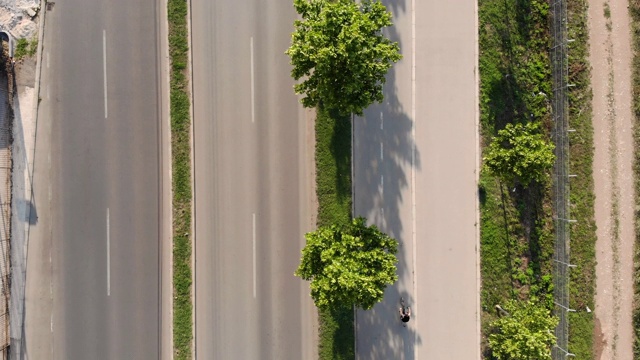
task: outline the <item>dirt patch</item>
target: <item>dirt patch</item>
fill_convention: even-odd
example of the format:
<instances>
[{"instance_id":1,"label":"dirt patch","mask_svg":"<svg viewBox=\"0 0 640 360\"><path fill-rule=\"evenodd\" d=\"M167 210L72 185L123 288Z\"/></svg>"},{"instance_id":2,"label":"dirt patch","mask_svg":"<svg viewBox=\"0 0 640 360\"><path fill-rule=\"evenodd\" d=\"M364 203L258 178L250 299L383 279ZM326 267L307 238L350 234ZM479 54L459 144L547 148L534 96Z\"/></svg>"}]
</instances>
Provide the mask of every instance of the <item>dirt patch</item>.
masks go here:
<instances>
[{"instance_id":1,"label":"dirt patch","mask_svg":"<svg viewBox=\"0 0 640 360\"><path fill-rule=\"evenodd\" d=\"M633 273L634 211L632 118L631 105L631 64L632 56L629 26L629 17L626 1L616 0L589 0L590 59L592 66L594 146L594 160L595 216L597 227L596 258L596 329L594 334L596 359L632 359L633 330L631 323L633 296Z\"/></svg>"},{"instance_id":2,"label":"dirt patch","mask_svg":"<svg viewBox=\"0 0 640 360\"><path fill-rule=\"evenodd\" d=\"M600 359L603 351L607 344L605 339L600 320L595 316L594 337L594 347L595 359Z\"/></svg>"},{"instance_id":3,"label":"dirt patch","mask_svg":"<svg viewBox=\"0 0 640 360\"><path fill-rule=\"evenodd\" d=\"M14 66L16 75L16 85L19 86L35 87L35 79L36 61L34 57L26 57L16 62Z\"/></svg>"}]
</instances>

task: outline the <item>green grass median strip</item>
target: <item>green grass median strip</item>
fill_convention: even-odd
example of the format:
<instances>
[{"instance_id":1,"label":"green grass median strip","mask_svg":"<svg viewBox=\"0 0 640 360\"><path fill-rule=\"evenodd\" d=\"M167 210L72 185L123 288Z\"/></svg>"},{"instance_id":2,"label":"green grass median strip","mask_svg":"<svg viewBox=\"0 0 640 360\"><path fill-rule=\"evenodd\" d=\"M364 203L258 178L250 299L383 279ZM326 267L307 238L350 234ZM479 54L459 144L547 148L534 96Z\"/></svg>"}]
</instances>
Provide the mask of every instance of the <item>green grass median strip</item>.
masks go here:
<instances>
[{"instance_id":1,"label":"green grass median strip","mask_svg":"<svg viewBox=\"0 0 640 360\"><path fill-rule=\"evenodd\" d=\"M169 48L171 65L170 76L170 110L171 124L173 211L173 322L174 359L191 359L193 334L192 323L192 314L193 308L191 298L192 273L191 264L191 241L188 235L191 229L191 207L192 191L191 187L190 132L191 121L190 116L190 103L188 91L189 81L186 73L188 58L187 3L183 0L168 0L169 37Z\"/></svg>"},{"instance_id":2,"label":"green grass median strip","mask_svg":"<svg viewBox=\"0 0 640 360\"><path fill-rule=\"evenodd\" d=\"M344 224L351 221L352 198L351 189L351 122L348 116L338 116L319 106L317 110L317 115L315 127L316 137L316 177L318 205L318 213L317 226L323 226L334 224ZM319 310L319 359L324 360L354 359L354 343L353 310L351 306L330 310Z\"/></svg>"},{"instance_id":3,"label":"green grass median strip","mask_svg":"<svg viewBox=\"0 0 640 360\"><path fill-rule=\"evenodd\" d=\"M348 224L351 220L352 199L351 188L351 122L348 116L338 116L318 107L315 129L316 133L316 164L317 174L316 179L317 187L316 191L319 205L317 226L329 226L333 224Z\"/></svg>"}]
</instances>

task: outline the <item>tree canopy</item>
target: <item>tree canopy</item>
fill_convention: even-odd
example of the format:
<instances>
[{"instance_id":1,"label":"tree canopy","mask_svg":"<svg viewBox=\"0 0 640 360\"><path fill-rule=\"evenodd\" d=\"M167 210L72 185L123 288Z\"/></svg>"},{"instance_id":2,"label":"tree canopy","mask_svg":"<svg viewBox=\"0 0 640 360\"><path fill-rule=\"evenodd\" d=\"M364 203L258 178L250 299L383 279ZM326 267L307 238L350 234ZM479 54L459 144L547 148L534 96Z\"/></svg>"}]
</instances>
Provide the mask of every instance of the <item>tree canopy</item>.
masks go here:
<instances>
[{"instance_id":1,"label":"tree canopy","mask_svg":"<svg viewBox=\"0 0 640 360\"><path fill-rule=\"evenodd\" d=\"M532 302L519 302L511 300L503 308L509 314L499 318L491 324L495 332L489 335L489 346L494 357L499 360L534 360L551 359L551 346L555 343L556 338L553 332L558 323L558 319L550 314L549 310L545 306Z\"/></svg>"},{"instance_id":2,"label":"tree canopy","mask_svg":"<svg viewBox=\"0 0 640 360\"><path fill-rule=\"evenodd\" d=\"M296 81L304 78L302 82L295 85L294 89L297 94L305 94L301 101L305 107L315 107L320 103L344 115L353 113L361 115L364 109L374 102L383 101L382 87L385 81L385 75L392 64L401 59L397 42L392 42L382 34L381 29L392 25L391 16L383 4L376 0L364 0L356 2L352 0L294 0L294 7L303 19L294 21L295 30L292 35L292 44L286 52L290 57L293 67L291 74Z\"/></svg>"},{"instance_id":3,"label":"tree canopy","mask_svg":"<svg viewBox=\"0 0 640 360\"><path fill-rule=\"evenodd\" d=\"M355 218L351 223L344 226L333 225L328 227L321 227L315 231L307 233L305 237L307 241L306 245L302 252L301 262L295 274L305 280L310 280L311 294L317 307L322 308L330 308L336 306L354 305L363 309L369 309L382 299L386 286L392 284L397 280L396 267L397 260L396 256L398 244L396 240L381 232L375 225L367 226L365 218Z\"/></svg>"},{"instance_id":4,"label":"tree canopy","mask_svg":"<svg viewBox=\"0 0 640 360\"><path fill-rule=\"evenodd\" d=\"M507 124L504 129L500 130L486 150L483 160L486 167L495 175L507 181L518 181L527 186L533 181L542 181L546 175L548 170L553 166L555 159L553 144L545 140L544 136L538 132L538 125L532 122L525 124Z\"/></svg>"}]
</instances>

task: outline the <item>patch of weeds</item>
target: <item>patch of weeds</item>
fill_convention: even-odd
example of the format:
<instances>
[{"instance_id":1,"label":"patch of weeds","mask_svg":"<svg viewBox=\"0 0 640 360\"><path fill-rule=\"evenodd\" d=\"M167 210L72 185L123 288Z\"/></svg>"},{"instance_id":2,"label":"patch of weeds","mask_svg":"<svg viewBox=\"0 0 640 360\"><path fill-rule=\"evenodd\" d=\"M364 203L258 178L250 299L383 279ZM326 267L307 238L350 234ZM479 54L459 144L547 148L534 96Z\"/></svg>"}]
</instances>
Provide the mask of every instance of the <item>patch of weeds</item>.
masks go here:
<instances>
[{"instance_id":1,"label":"patch of weeds","mask_svg":"<svg viewBox=\"0 0 640 360\"><path fill-rule=\"evenodd\" d=\"M606 20L606 29L610 32L612 31L612 27L611 12L609 3L608 1L604 3L603 8L604 6L603 13Z\"/></svg>"},{"instance_id":2,"label":"patch of weeds","mask_svg":"<svg viewBox=\"0 0 640 360\"><path fill-rule=\"evenodd\" d=\"M35 55L37 51L37 47L38 43L37 38L30 40L23 38L19 38L16 43L14 53L14 58L17 60L27 57L30 57Z\"/></svg>"}]
</instances>

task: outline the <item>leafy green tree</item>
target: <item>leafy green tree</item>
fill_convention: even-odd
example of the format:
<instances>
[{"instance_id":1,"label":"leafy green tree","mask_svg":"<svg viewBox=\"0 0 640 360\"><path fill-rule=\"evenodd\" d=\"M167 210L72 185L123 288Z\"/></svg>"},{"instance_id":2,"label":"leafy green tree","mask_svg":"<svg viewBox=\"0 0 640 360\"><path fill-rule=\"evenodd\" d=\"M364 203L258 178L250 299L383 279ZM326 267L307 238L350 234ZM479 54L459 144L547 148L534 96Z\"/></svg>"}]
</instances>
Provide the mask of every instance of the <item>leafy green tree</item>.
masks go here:
<instances>
[{"instance_id":1,"label":"leafy green tree","mask_svg":"<svg viewBox=\"0 0 640 360\"><path fill-rule=\"evenodd\" d=\"M558 323L558 319L550 314L548 308L533 302L519 302L511 300L503 308L508 313L494 321L491 325L496 331L489 335L489 346L494 357L499 360L534 360L551 359L551 346L555 343L556 338L553 332Z\"/></svg>"},{"instance_id":2,"label":"leafy green tree","mask_svg":"<svg viewBox=\"0 0 640 360\"><path fill-rule=\"evenodd\" d=\"M295 274L305 280L310 280L311 294L317 307L326 308L355 305L364 309L369 309L382 299L386 286L392 284L397 280L396 267L397 260L396 255L398 244L396 240L381 232L375 225L367 226L365 218L355 218L351 223L344 226L333 225L328 227L321 227L315 231L306 234L307 243L302 252L301 263Z\"/></svg>"},{"instance_id":3,"label":"leafy green tree","mask_svg":"<svg viewBox=\"0 0 640 360\"><path fill-rule=\"evenodd\" d=\"M361 115L364 109L374 102L383 101L382 87L385 81L385 75L393 63L401 59L397 42L392 42L382 35L381 29L392 25L391 16L383 4L376 0L294 0L294 7L303 19L294 21L295 30L292 35L292 43L286 54L290 56L293 67L291 74L295 80L305 79L294 86L295 92L303 95L302 104L306 107L315 107L321 102L326 106L339 112L344 115L353 113Z\"/></svg>"},{"instance_id":4,"label":"leafy green tree","mask_svg":"<svg viewBox=\"0 0 640 360\"><path fill-rule=\"evenodd\" d=\"M549 169L553 166L555 158L553 144L545 140L544 136L538 132L538 127L536 123L530 122L525 125L519 124L507 124L505 128L499 131L485 152L483 161L488 170L506 181L511 182L516 180L526 186L533 181L539 182L544 179Z\"/></svg>"}]
</instances>

